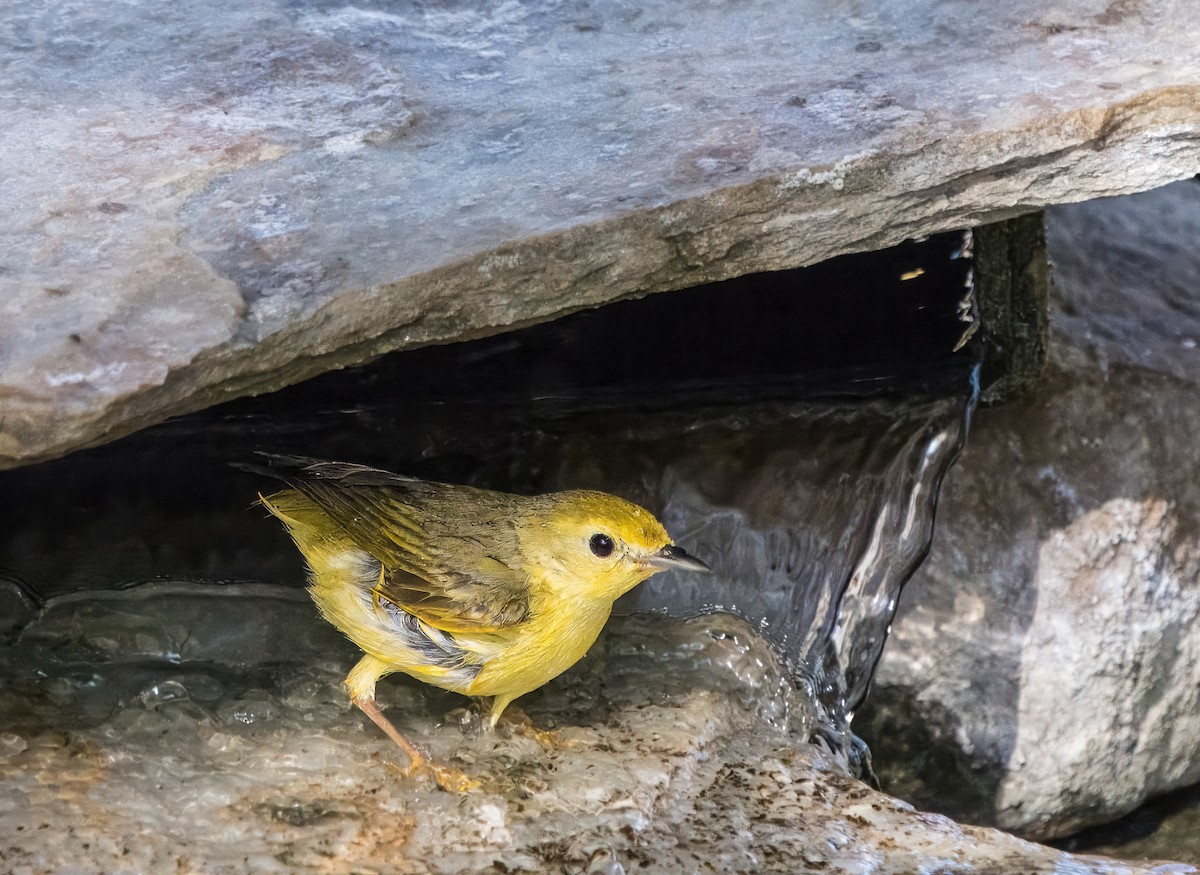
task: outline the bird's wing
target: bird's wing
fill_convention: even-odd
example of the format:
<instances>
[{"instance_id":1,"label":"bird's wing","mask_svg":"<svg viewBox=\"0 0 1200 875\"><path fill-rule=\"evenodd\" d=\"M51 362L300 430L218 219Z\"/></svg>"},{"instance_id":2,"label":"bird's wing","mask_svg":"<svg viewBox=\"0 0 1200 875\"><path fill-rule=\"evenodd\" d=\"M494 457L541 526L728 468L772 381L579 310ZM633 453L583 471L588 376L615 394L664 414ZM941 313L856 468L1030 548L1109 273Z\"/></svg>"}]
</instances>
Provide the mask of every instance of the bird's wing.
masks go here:
<instances>
[{"instance_id":1,"label":"bird's wing","mask_svg":"<svg viewBox=\"0 0 1200 875\"><path fill-rule=\"evenodd\" d=\"M386 572L377 589L378 593L437 629L447 632L494 632L517 625L529 616L529 590L526 577L498 561L483 557L472 572L451 571L442 574L440 569L431 574L420 575L403 571Z\"/></svg>"},{"instance_id":2,"label":"bird's wing","mask_svg":"<svg viewBox=\"0 0 1200 875\"><path fill-rule=\"evenodd\" d=\"M497 632L521 623L531 612L528 574L505 563L521 555L512 521L512 498L487 491L428 482L348 463L316 462L275 473L325 511L357 545L381 562L384 568L375 592L435 628L448 632Z\"/></svg>"}]
</instances>

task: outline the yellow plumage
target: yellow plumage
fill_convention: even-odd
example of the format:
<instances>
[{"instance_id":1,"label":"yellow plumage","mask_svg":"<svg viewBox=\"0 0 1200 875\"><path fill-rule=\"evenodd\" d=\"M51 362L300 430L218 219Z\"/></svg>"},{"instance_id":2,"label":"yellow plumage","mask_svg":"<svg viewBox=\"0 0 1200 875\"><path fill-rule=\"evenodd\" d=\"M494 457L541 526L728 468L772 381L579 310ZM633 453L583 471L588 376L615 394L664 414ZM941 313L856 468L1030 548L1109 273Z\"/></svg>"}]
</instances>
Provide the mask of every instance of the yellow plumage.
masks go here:
<instances>
[{"instance_id":1,"label":"yellow plumage","mask_svg":"<svg viewBox=\"0 0 1200 875\"><path fill-rule=\"evenodd\" d=\"M433 766L387 721L373 701L376 681L389 673L401 671L429 684L471 696L492 698L491 725L513 700L545 684L579 660L593 644L610 615L614 600L658 571L673 567L706 572L707 567L674 545L659 522L642 507L601 492L575 491L528 497L418 480L358 465L273 457L270 472L292 487L262 499L264 506L284 523L310 567L310 592L322 615L366 653L346 679L352 700L410 755L413 769L429 767L442 785L462 790L471 782L448 769Z\"/></svg>"}]
</instances>

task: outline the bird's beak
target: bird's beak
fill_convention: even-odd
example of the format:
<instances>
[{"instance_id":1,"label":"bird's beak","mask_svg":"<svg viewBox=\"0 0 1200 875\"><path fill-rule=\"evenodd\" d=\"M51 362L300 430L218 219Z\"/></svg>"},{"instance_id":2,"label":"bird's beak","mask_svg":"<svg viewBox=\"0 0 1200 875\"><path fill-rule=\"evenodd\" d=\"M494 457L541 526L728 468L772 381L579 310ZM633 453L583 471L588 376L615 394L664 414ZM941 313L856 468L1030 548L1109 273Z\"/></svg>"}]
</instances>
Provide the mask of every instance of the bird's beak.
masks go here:
<instances>
[{"instance_id":1,"label":"bird's beak","mask_svg":"<svg viewBox=\"0 0 1200 875\"><path fill-rule=\"evenodd\" d=\"M712 573L710 567L702 561L690 555L680 547L673 545L668 545L657 552L647 557L643 561L647 564L662 569L677 569L708 574Z\"/></svg>"}]
</instances>

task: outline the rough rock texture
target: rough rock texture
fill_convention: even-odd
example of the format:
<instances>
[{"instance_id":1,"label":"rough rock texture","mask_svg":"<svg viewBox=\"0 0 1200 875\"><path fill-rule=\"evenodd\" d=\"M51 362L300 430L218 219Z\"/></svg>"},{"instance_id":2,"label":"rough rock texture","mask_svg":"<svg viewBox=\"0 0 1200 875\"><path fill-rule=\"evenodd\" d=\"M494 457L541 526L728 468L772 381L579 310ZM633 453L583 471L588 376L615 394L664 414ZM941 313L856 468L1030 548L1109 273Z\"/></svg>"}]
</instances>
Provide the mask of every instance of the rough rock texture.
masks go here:
<instances>
[{"instance_id":1,"label":"rough rock texture","mask_svg":"<svg viewBox=\"0 0 1200 875\"><path fill-rule=\"evenodd\" d=\"M1134 859L1153 859L1166 858L1200 865L1200 787L1193 787L1156 798L1121 820L1086 830L1056 844L1066 851L1107 854Z\"/></svg>"},{"instance_id":2,"label":"rough rock texture","mask_svg":"<svg viewBox=\"0 0 1200 875\"><path fill-rule=\"evenodd\" d=\"M0 647L0 707L5 719L0 736L0 863L11 872L346 872L445 873L480 871L547 873L696 872L865 873L1197 873L1191 865L1126 863L1063 853L987 829L963 827L872 791L845 775L816 748L795 745L786 732L790 687L768 648L743 623L721 616L684 623L632 621L611 630L584 663L523 703L542 732L503 723L498 734L480 733L478 716L460 707L463 699L403 681L383 683L380 694L403 730L441 760L454 762L484 783L463 797L399 775L397 750L371 724L347 708L338 683L354 651L319 619L305 595L287 587L156 584L120 592L84 593L57 599L11 648Z\"/></svg>"},{"instance_id":3,"label":"rough rock texture","mask_svg":"<svg viewBox=\"0 0 1200 875\"><path fill-rule=\"evenodd\" d=\"M610 300L760 270L799 265L937 230L997 220L1047 204L1139 190L1196 172L1200 137L1200 22L1184 0L1017 2L981 6L950 0L872 4L754 0L734 5L656 0L612 5L540 0L404 7L260 1L158 5L16 0L0 19L0 214L0 467L47 458L234 395L267 390L386 350L476 335Z\"/></svg>"},{"instance_id":4,"label":"rough rock texture","mask_svg":"<svg viewBox=\"0 0 1200 875\"><path fill-rule=\"evenodd\" d=\"M906 590L877 679L877 703L855 726L876 744L877 762L897 794L1035 837L1055 836L1126 813L1151 795L1200 780L1200 474L1200 296L1200 184L1185 181L1154 192L1047 211L1047 237L1055 267L1050 374L1023 402L978 413L966 451L947 481L932 555ZM921 750L916 760L891 747L900 738ZM949 771L953 790L940 791Z\"/></svg>"}]
</instances>

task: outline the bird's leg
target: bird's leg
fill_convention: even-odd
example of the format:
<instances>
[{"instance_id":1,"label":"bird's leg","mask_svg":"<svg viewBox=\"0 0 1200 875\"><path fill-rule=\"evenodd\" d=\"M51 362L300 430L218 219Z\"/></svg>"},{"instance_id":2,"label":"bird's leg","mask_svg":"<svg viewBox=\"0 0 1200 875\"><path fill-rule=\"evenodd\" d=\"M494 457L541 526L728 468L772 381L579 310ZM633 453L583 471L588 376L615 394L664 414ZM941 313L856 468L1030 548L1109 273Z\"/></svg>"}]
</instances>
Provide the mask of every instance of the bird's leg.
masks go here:
<instances>
[{"instance_id":1,"label":"bird's leg","mask_svg":"<svg viewBox=\"0 0 1200 875\"><path fill-rule=\"evenodd\" d=\"M434 762L427 757L411 742L403 736L382 712L375 700L375 686L378 679L392 670L388 664L368 654L355 665L344 683L349 690L351 701L383 731L409 757L409 764L402 772L407 777L413 777L421 773L429 773L443 789L453 792L464 792L479 787L479 783L460 771Z\"/></svg>"},{"instance_id":2,"label":"bird's leg","mask_svg":"<svg viewBox=\"0 0 1200 875\"><path fill-rule=\"evenodd\" d=\"M391 672L390 665L366 653L351 671L344 682L350 693L351 701L396 743L403 750L410 760L409 770L417 770L429 762L416 746L407 740L386 717L375 702L375 689L378 679Z\"/></svg>"},{"instance_id":3,"label":"bird's leg","mask_svg":"<svg viewBox=\"0 0 1200 875\"><path fill-rule=\"evenodd\" d=\"M494 730L502 714L514 699L516 697L509 695L497 695L492 698L490 703L489 720L490 728ZM521 715L526 723L532 725L532 721L521 711Z\"/></svg>"},{"instance_id":4,"label":"bird's leg","mask_svg":"<svg viewBox=\"0 0 1200 875\"><path fill-rule=\"evenodd\" d=\"M412 771L422 769L429 761L416 746L407 740L384 715L373 698L352 697L352 702L395 742L409 758L410 764L406 771Z\"/></svg>"}]
</instances>

